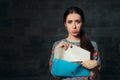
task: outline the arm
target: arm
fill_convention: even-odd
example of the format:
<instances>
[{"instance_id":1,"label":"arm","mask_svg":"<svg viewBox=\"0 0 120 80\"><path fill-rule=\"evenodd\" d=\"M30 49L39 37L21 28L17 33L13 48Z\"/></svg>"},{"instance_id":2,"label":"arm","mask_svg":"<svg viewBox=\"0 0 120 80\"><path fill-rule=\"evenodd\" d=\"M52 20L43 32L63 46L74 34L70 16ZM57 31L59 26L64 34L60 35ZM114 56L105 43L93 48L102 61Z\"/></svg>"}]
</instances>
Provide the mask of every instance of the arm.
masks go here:
<instances>
[{"instance_id":1,"label":"arm","mask_svg":"<svg viewBox=\"0 0 120 80\"><path fill-rule=\"evenodd\" d=\"M58 43L56 41L53 45L51 53L51 56L49 62L49 69L51 73L53 63L54 55L54 50L56 46ZM59 79L59 77L52 75L55 80L58 79Z\"/></svg>"},{"instance_id":2,"label":"arm","mask_svg":"<svg viewBox=\"0 0 120 80\"><path fill-rule=\"evenodd\" d=\"M92 42L92 44L94 48L94 53L92 55L92 60L89 60L83 61L82 65L87 68L90 69L91 69L91 77L94 78L95 78L98 73L99 72L101 67L100 58L100 52L98 51L98 47L96 43L97 42Z\"/></svg>"},{"instance_id":3,"label":"arm","mask_svg":"<svg viewBox=\"0 0 120 80\"><path fill-rule=\"evenodd\" d=\"M96 67L99 71L101 68L100 55L100 54L97 43L96 42L92 42L95 52L93 53L92 58L94 60L96 60L98 65L95 67L95 69Z\"/></svg>"},{"instance_id":4,"label":"arm","mask_svg":"<svg viewBox=\"0 0 120 80\"><path fill-rule=\"evenodd\" d=\"M69 45L70 44L65 43L67 42L62 41L58 41L54 43L52 50L51 57L49 63L50 73L52 69L52 65L54 61L53 62L54 56L54 52L55 48L63 48L64 50L68 50L67 49ZM54 75L52 76L56 79L59 79L62 78Z\"/></svg>"},{"instance_id":5,"label":"arm","mask_svg":"<svg viewBox=\"0 0 120 80\"><path fill-rule=\"evenodd\" d=\"M99 53L98 48L96 42L92 42L92 44L94 48L94 53L92 55L92 60L89 60L83 61L82 65L87 68L90 69L96 68L97 67L101 65L100 62L100 51Z\"/></svg>"},{"instance_id":6,"label":"arm","mask_svg":"<svg viewBox=\"0 0 120 80\"><path fill-rule=\"evenodd\" d=\"M99 74L98 74L101 69L100 54L97 43L96 42L92 42L95 52L93 53L92 58L94 60L98 63L97 64L94 68L92 68L91 74L91 78L99 78Z\"/></svg>"},{"instance_id":7,"label":"arm","mask_svg":"<svg viewBox=\"0 0 120 80\"><path fill-rule=\"evenodd\" d=\"M51 73L52 67L52 66L54 62L53 59L54 61L54 53L55 55L54 51L57 46L58 48L60 44L61 45L61 41L58 41L54 43L52 48L51 55L49 63L49 68ZM60 77L53 75L52 75L55 80L57 80L61 78L62 77ZM61 47L62 46L60 46L60 47Z\"/></svg>"},{"instance_id":8,"label":"arm","mask_svg":"<svg viewBox=\"0 0 120 80\"><path fill-rule=\"evenodd\" d=\"M82 65L87 68L89 69L93 69L99 66L100 66L100 58L98 48L96 42L92 42L92 44L94 48L94 53L92 55L92 60L87 60L82 62Z\"/></svg>"}]
</instances>

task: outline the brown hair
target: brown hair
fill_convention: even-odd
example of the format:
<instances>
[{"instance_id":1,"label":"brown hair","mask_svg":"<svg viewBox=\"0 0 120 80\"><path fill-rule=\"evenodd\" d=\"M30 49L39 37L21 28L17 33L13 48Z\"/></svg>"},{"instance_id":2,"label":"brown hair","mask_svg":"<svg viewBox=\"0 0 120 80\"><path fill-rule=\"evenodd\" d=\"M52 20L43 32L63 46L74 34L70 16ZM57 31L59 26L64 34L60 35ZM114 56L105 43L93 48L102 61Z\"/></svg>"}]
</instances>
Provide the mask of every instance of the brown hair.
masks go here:
<instances>
[{"instance_id":1,"label":"brown hair","mask_svg":"<svg viewBox=\"0 0 120 80\"><path fill-rule=\"evenodd\" d=\"M80 34L80 46L84 49L85 49L91 52L91 54L94 52L94 48L90 40L87 35L83 29L81 29ZM66 22L66 20L67 16L71 13L76 13L80 15L82 19L83 24L84 22L84 15L83 10L77 7L71 7L67 9L64 14L64 20L62 21Z\"/></svg>"}]
</instances>

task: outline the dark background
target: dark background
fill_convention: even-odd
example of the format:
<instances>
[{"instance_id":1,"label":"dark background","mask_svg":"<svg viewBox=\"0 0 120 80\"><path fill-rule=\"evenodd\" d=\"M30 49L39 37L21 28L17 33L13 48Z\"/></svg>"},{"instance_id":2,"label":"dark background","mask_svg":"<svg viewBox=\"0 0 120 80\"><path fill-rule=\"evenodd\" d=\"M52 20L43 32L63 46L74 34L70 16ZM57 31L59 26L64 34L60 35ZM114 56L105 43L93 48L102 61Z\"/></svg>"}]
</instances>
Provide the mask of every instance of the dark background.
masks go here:
<instances>
[{"instance_id":1,"label":"dark background","mask_svg":"<svg viewBox=\"0 0 120 80\"><path fill-rule=\"evenodd\" d=\"M98 44L99 48L101 52L101 61L102 65L101 76L101 80L119 80L120 78L120 63L119 65L120 59L120 27L120 1L118 0L0 0L0 80L50 80L50 75L48 69L48 64L50 56L51 49L54 41L61 39L66 37L66 31L63 24L63 14L66 9L71 6L76 6L81 7L84 11L86 20L85 23L84 28L92 40L96 41Z\"/></svg>"}]
</instances>

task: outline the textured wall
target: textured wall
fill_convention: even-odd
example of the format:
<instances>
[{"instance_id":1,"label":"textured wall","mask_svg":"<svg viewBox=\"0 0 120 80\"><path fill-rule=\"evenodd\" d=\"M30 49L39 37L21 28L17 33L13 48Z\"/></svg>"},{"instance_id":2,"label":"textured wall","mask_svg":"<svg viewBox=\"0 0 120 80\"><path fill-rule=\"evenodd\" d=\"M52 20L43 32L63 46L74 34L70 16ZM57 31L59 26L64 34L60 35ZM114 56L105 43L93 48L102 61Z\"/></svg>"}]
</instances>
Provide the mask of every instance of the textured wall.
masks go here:
<instances>
[{"instance_id":1,"label":"textured wall","mask_svg":"<svg viewBox=\"0 0 120 80\"><path fill-rule=\"evenodd\" d=\"M42 0L0 0L0 80L48 80L50 79L49 75L48 66L49 59L52 45L54 41L61 39L66 37L66 30L64 29L63 22L63 13L65 9L71 6L76 6L80 7L84 10L85 14L86 20L84 27L91 39L97 42L101 53L102 69L101 73L102 79L100 80L119 80L120 78L119 73L120 75L120 63L119 65L120 60L119 55L120 57L120 27L119 29L120 23L120 18L119 20L120 14L120 1L118 0Z\"/></svg>"}]
</instances>

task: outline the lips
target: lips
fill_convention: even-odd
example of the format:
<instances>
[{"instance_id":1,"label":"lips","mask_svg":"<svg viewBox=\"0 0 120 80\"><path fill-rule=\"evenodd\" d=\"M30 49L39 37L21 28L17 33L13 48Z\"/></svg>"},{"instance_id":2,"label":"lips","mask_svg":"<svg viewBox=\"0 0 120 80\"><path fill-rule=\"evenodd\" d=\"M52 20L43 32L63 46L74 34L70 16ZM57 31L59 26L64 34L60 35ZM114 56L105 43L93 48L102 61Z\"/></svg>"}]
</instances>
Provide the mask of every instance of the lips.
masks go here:
<instances>
[{"instance_id":1,"label":"lips","mask_svg":"<svg viewBox=\"0 0 120 80\"><path fill-rule=\"evenodd\" d=\"M73 30L72 33L78 33L78 31L77 30Z\"/></svg>"}]
</instances>

